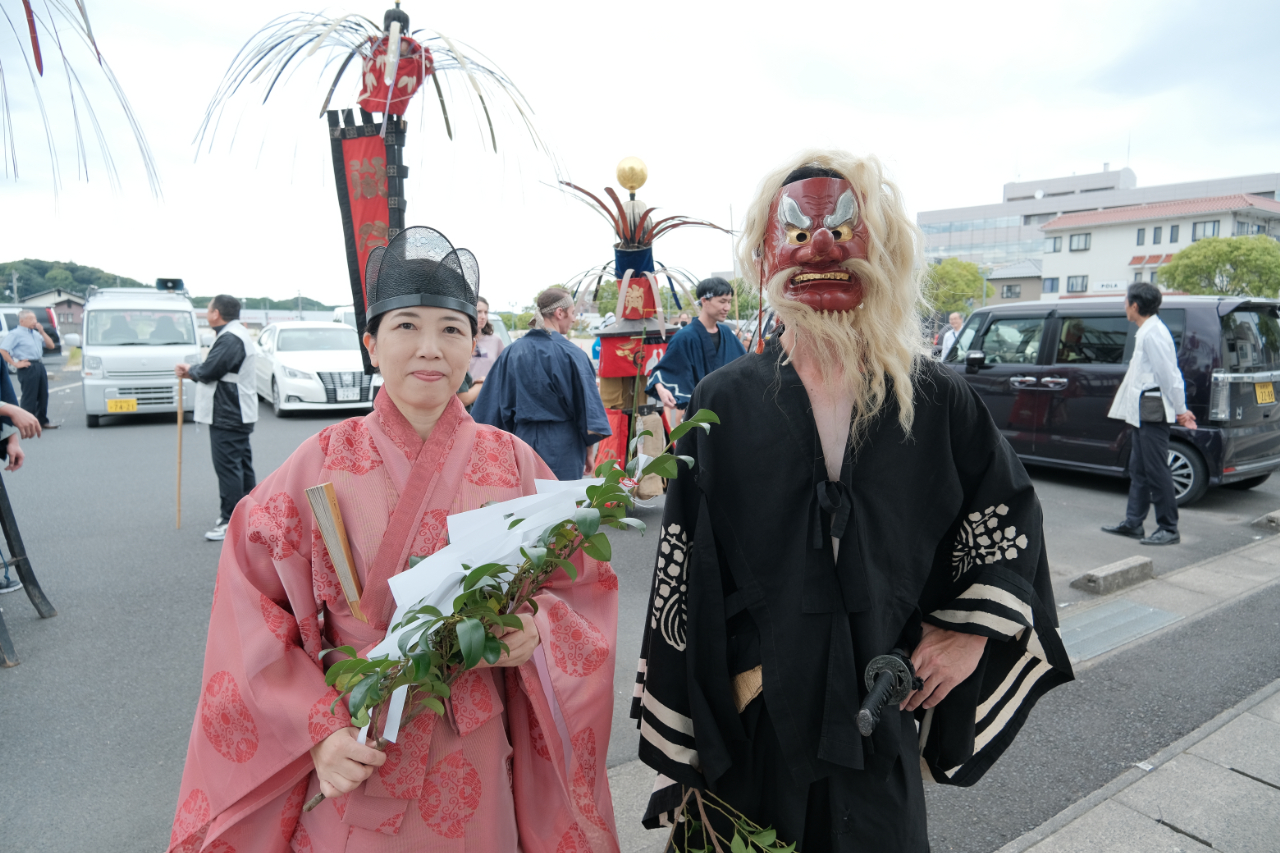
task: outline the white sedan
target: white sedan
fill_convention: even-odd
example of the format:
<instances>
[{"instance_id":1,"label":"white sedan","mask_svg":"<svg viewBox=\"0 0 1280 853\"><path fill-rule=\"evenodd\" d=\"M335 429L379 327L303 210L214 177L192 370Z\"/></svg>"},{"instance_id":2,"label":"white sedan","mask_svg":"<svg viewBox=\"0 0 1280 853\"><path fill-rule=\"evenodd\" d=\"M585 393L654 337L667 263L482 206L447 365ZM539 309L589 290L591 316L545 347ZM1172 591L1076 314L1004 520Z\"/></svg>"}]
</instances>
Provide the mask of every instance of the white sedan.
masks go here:
<instances>
[{"instance_id":1,"label":"white sedan","mask_svg":"<svg viewBox=\"0 0 1280 853\"><path fill-rule=\"evenodd\" d=\"M355 329L342 323L289 321L272 324L263 329L257 340L256 387L258 394L271 403L277 416L284 416L291 411L342 408L369 408L381 380L380 375L366 376L363 371L360 343Z\"/></svg>"}]
</instances>

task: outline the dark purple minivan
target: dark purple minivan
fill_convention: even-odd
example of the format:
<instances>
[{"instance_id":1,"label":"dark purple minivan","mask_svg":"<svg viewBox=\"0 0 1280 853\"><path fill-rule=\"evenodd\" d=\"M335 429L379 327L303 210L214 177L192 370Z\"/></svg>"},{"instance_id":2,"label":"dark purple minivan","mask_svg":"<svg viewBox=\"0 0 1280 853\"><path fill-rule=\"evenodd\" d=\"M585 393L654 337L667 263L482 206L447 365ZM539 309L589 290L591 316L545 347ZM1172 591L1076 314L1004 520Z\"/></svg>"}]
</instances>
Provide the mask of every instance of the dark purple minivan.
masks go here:
<instances>
[{"instance_id":1,"label":"dark purple minivan","mask_svg":"<svg viewBox=\"0 0 1280 853\"><path fill-rule=\"evenodd\" d=\"M945 363L962 374L981 395L999 428L1024 462L1126 477L1130 426L1106 416L1125 373L1134 344L1136 326L1125 318L1123 295L1008 304L979 309L967 321ZM1274 388L1280 377L1280 301L1253 298L1169 295L1165 297L1158 315L1173 335L1186 388L1187 404L1199 423L1196 431L1173 425L1168 455L1180 506L1192 503L1217 484L1245 490L1260 484L1280 465L1280 413Z\"/></svg>"}]
</instances>

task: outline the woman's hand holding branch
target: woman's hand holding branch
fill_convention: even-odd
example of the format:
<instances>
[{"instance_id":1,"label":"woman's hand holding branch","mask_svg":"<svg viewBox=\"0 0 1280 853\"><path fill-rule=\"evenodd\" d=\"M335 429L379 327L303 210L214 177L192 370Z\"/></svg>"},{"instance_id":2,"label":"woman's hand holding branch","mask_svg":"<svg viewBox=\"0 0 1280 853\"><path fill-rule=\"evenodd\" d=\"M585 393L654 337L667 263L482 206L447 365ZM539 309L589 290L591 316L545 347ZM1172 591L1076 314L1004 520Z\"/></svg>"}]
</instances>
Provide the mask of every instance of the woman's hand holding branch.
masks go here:
<instances>
[{"instance_id":1,"label":"woman's hand holding branch","mask_svg":"<svg viewBox=\"0 0 1280 853\"><path fill-rule=\"evenodd\" d=\"M386 754L369 746L356 742L358 731L355 727L345 727L328 736L310 750L322 793L327 798L338 797L355 789L373 774L374 770L387 760Z\"/></svg>"}]
</instances>

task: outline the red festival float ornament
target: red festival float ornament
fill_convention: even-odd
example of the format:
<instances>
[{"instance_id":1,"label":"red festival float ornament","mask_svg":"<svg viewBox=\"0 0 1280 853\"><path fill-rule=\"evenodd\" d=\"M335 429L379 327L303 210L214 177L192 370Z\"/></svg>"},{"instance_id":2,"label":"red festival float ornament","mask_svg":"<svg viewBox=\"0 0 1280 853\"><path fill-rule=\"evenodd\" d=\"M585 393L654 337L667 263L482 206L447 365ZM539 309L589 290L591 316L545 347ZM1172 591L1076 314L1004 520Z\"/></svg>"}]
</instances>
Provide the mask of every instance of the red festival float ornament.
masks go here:
<instances>
[{"instance_id":1,"label":"red festival float ornament","mask_svg":"<svg viewBox=\"0 0 1280 853\"><path fill-rule=\"evenodd\" d=\"M265 86L264 104L286 71L322 50L327 63L339 63L320 109L320 117L327 117L338 197L342 215L351 289L358 329L363 334L366 308L364 270L371 249L386 245L404 226L404 180L408 172L402 157L408 123L403 118L413 98L431 80L449 139L454 135L440 74L462 75L483 112L493 151L498 145L486 93L514 107L537 148L543 147L531 122L527 103L512 82L475 52L444 35L410 29L409 15L396 6L385 12L381 26L361 15L297 14L276 19L257 33L239 52L210 103L197 140L212 136L223 108L244 84L261 80ZM360 61L359 122L353 109L328 109L343 76L358 57ZM372 371L365 352L366 371Z\"/></svg>"}]
</instances>

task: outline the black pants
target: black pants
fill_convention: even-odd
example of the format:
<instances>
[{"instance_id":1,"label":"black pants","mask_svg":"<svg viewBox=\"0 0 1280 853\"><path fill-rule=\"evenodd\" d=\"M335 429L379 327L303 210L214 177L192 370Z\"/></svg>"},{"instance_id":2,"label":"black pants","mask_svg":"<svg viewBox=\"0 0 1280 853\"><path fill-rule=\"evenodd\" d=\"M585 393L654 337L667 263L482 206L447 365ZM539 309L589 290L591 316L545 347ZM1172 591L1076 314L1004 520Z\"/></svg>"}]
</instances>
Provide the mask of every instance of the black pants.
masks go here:
<instances>
[{"instance_id":1,"label":"black pants","mask_svg":"<svg viewBox=\"0 0 1280 853\"><path fill-rule=\"evenodd\" d=\"M255 487L256 481L253 465L249 432L224 429L210 426L209 430L213 462L219 485L222 522L229 521L238 502Z\"/></svg>"},{"instance_id":2,"label":"black pants","mask_svg":"<svg viewBox=\"0 0 1280 853\"><path fill-rule=\"evenodd\" d=\"M1169 423L1160 421L1143 421L1140 427L1131 432L1131 452L1129 470L1131 480L1125 524L1135 527L1143 523L1153 503L1158 528L1176 533L1178 529L1178 514L1174 486L1168 465Z\"/></svg>"},{"instance_id":3,"label":"black pants","mask_svg":"<svg viewBox=\"0 0 1280 853\"><path fill-rule=\"evenodd\" d=\"M47 370L41 361L33 359L28 367L18 368L17 375L21 390L20 407L36 416L42 426L48 424L48 404L49 394Z\"/></svg>"}]
</instances>

